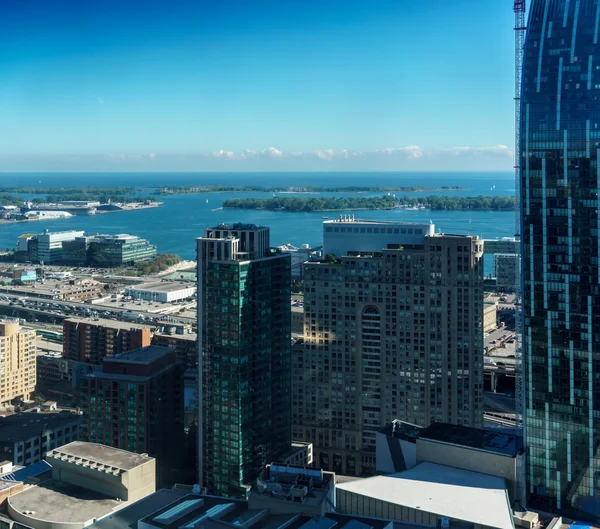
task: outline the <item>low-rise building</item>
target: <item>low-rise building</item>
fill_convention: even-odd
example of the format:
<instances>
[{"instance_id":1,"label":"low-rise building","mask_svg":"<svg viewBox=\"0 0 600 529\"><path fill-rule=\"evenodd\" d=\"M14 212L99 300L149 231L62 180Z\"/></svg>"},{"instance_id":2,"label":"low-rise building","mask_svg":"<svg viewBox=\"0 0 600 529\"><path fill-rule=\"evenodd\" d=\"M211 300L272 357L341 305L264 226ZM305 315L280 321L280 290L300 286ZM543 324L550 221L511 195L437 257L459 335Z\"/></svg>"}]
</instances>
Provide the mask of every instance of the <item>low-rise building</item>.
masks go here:
<instances>
[{"instance_id":1,"label":"low-rise building","mask_svg":"<svg viewBox=\"0 0 600 529\"><path fill-rule=\"evenodd\" d=\"M421 462L411 469L395 474L377 476L336 484L336 509L347 514L369 517L383 517L412 524L426 524L432 527L452 527L456 524L460 527L474 527L480 529L514 529L512 514L504 479L497 477L428 462Z\"/></svg>"},{"instance_id":2,"label":"low-rise building","mask_svg":"<svg viewBox=\"0 0 600 529\"><path fill-rule=\"evenodd\" d=\"M48 451L69 442L79 440L80 415L67 411L58 412L26 412L0 417L0 458L10 461L15 465L23 466L32 464L42 460Z\"/></svg>"},{"instance_id":3,"label":"low-rise building","mask_svg":"<svg viewBox=\"0 0 600 529\"><path fill-rule=\"evenodd\" d=\"M9 497L7 501L7 512L10 518L23 525L35 529L83 529L148 496L155 492L155 460L144 455L139 455L98 444L79 442L74 442L48 452L46 460L52 467L52 478L41 483L27 488L20 493Z\"/></svg>"},{"instance_id":4,"label":"low-rise building","mask_svg":"<svg viewBox=\"0 0 600 529\"><path fill-rule=\"evenodd\" d=\"M303 335L304 333L304 306L291 306L291 328L292 334Z\"/></svg>"},{"instance_id":5,"label":"low-rise building","mask_svg":"<svg viewBox=\"0 0 600 529\"><path fill-rule=\"evenodd\" d=\"M197 287L193 284L188 284L181 282L176 282L162 281L160 282L146 283L139 285L131 286L125 289L125 295L130 296L135 299L165 303L187 299L195 295Z\"/></svg>"},{"instance_id":6,"label":"low-rise building","mask_svg":"<svg viewBox=\"0 0 600 529\"><path fill-rule=\"evenodd\" d=\"M522 437L496 430L488 430L444 423L434 423L425 428L400 421L394 421L379 431L377 439L377 471L392 474L412 468L424 462L434 463L505 479L505 487L511 502L519 497L517 479L519 466L524 464L524 453L522 443Z\"/></svg>"}]
</instances>

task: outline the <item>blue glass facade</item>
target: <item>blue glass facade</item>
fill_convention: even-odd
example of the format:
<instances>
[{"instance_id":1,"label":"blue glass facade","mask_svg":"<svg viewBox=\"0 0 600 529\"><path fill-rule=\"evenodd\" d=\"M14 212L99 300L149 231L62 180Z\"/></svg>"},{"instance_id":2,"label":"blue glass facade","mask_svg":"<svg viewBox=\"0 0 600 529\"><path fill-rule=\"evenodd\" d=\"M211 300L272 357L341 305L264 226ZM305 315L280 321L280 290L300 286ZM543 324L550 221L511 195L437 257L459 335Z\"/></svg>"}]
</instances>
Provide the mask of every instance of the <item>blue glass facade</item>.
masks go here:
<instances>
[{"instance_id":1,"label":"blue glass facade","mask_svg":"<svg viewBox=\"0 0 600 529\"><path fill-rule=\"evenodd\" d=\"M521 162L523 267L524 351L528 506L594 519L600 515L600 324L599 209L598 198L600 179L598 163L600 148L600 59L599 32L600 8L598 0L534 0L531 6L525 49L521 106Z\"/></svg>"}]
</instances>

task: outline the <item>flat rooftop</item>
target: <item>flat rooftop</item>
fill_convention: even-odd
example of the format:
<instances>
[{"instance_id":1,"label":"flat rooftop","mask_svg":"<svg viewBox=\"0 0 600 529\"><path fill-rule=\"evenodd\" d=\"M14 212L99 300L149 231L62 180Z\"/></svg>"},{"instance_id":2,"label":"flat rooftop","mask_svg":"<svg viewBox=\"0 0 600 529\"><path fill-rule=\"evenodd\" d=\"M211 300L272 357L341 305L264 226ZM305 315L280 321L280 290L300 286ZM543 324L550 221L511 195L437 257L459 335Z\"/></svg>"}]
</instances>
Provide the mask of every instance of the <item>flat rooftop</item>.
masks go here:
<instances>
[{"instance_id":1,"label":"flat rooftop","mask_svg":"<svg viewBox=\"0 0 600 529\"><path fill-rule=\"evenodd\" d=\"M497 529L513 529L512 512L509 503L504 479L484 474L454 468L427 462L423 462L409 470L394 474L377 476L351 482L338 484L336 489L352 492L356 494L454 519Z\"/></svg>"},{"instance_id":2,"label":"flat rooftop","mask_svg":"<svg viewBox=\"0 0 600 529\"><path fill-rule=\"evenodd\" d=\"M15 441L28 439L34 436L39 436L42 429L54 429L81 420L78 415L65 411L45 413L23 412L12 415L0 417L0 439L3 441Z\"/></svg>"},{"instance_id":3,"label":"flat rooftop","mask_svg":"<svg viewBox=\"0 0 600 529\"><path fill-rule=\"evenodd\" d=\"M139 520L145 524L161 529L192 529L197 526L206 529L217 529L225 527L243 527L249 529L383 529L390 524L390 520L385 520L329 513L324 516L313 516L303 514L303 503L295 503L296 510L279 514L275 508L250 508L247 501L210 496L203 496L190 494Z\"/></svg>"},{"instance_id":4,"label":"flat rooftop","mask_svg":"<svg viewBox=\"0 0 600 529\"><path fill-rule=\"evenodd\" d=\"M176 292L184 289L191 288L196 288L196 283L187 283L180 281L176 282L153 282L145 283L128 287L129 290L134 291L141 291L164 292Z\"/></svg>"},{"instance_id":5,"label":"flat rooftop","mask_svg":"<svg viewBox=\"0 0 600 529\"><path fill-rule=\"evenodd\" d=\"M185 496L189 492L180 490L162 489L152 494L109 515L93 524L87 528L108 529L113 529L136 528L139 520L155 512Z\"/></svg>"},{"instance_id":6,"label":"flat rooftop","mask_svg":"<svg viewBox=\"0 0 600 529\"><path fill-rule=\"evenodd\" d=\"M89 318L71 317L66 319L63 321L78 324L83 324L109 328L112 329L124 330L141 329L150 329L156 327L151 325L147 325L131 322L118 321L109 319L97 318Z\"/></svg>"},{"instance_id":7,"label":"flat rooftop","mask_svg":"<svg viewBox=\"0 0 600 529\"><path fill-rule=\"evenodd\" d=\"M79 441L75 441L55 449L48 452L48 456L56 458L67 457L73 457L77 458L101 465L113 467L127 472L152 460L153 458L114 448L99 444Z\"/></svg>"},{"instance_id":8,"label":"flat rooftop","mask_svg":"<svg viewBox=\"0 0 600 529\"><path fill-rule=\"evenodd\" d=\"M105 516L118 508L122 507L127 504L90 490L53 480L49 480L36 486L31 487L18 494L9 497L8 502L11 507L25 516L56 523L83 523Z\"/></svg>"},{"instance_id":9,"label":"flat rooftop","mask_svg":"<svg viewBox=\"0 0 600 529\"><path fill-rule=\"evenodd\" d=\"M423 430L423 427L410 423L398 420L396 420L387 424L381 429L379 433L392 437L409 441L416 443L416 439Z\"/></svg>"},{"instance_id":10,"label":"flat rooftop","mask_svg":"<svg viewBox=\"0 0 600 529\"><path fill-rule=\"evenodd\" d=\"M119 354L112 357L105 357L103 362L132 363L142 365L148 365L163 357L173 353L173 350L169 348L151 345L138 349Z\"/></svg>"},{"instance_id":11,"label":"flat rooftop","mask_svg":"<svg viewBox=\"0 0 600 529\"><path fill-rule=\"evenodd\" d=\"M429 231L429 227L434 225L428 223L406 222L399 221L371 220L348 218L339 218L337 219L325 220L322 224L347 224L360 225L360 224L377 226L379 225L383 225L391 227L395 226L412 227L426 227Z\"/></svg>"},{"instance_id":12,"label":"flat rooftop","mask_svg":"<svg viewBox=\"0 0 600 529\"><path fill-rule=\"evenodd\" d=\"M422 430L419 435L419 439L432 441L466 447L483 451L491 452L503 455L515 457L520 449L522 443L521 438L514 435L487 430L440 422L431 424L430 426Z\"/></svg>"}]
</instances>

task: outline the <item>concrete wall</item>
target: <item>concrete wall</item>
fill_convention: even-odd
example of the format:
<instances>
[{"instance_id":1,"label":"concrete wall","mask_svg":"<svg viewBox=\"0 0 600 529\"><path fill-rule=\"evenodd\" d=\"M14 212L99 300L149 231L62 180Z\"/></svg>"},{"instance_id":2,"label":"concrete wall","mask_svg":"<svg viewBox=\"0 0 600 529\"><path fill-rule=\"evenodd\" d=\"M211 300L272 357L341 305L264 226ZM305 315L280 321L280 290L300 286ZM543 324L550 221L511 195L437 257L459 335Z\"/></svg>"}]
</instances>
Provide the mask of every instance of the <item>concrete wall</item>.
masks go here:
<instances>
[{"instance_id":1,"label":"concrete wall","mask_svg":"<svg viewBox=\"0 0 600 529\"><path fill-rule=\"evenodd\" d=\"M484 303L483 308L483 332L489 332L497 328L497 307L496 303Z\"/></svg>"},{"instance_id":2,"label":"concrete wall","mask_svg":"<svg viewBox=\"0 0 600 529\"><path fill-rule=\"evenodd\" d=\"M378 432L376 435L376 471L386 473L394 473L409 469L416 465L416 443L407 441Z\"/></svg>"},{"instance_id":3,"label":"concrete wall","mask_svg":"<svg viewBox=\"0 0 600 529\"><path fill-rule=\"evenodd\" d=\"M425 461L504 478L505 479L510 500L514 500L516 492L516 459L513 457L481 451L423 439L417 439L417 464Z\"/></svg>"},{"instance_id":4,"label":"concrete wall","mask_svg":"<svg viewBox=\"0 0 600 529\"><path fill-rule=\"evenodd\" d=\"M150 459L149 461L123 474L123 483L128 489L128 501L134 502L151 494L156 491L156 459Z\"/></svg>"}]
</instances>

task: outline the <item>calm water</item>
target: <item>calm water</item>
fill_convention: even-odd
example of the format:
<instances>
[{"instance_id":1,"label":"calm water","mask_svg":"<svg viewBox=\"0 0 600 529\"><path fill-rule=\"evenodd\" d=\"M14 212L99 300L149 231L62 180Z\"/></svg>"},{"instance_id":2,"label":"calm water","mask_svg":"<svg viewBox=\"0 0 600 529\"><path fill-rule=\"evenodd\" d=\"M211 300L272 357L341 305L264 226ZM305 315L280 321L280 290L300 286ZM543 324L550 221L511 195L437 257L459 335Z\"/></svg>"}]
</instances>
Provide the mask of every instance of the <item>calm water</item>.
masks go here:
<instances>
[{"instance_id":1,"label":"calm water","mask_svg":"<svg viewBox=\"0 0 600 529\"><path fill-rule=\"evenodd\" d=\"M148 239L157 245L160 252L177 254L186 259L195 259L195 238L202 235L203 229L220 223L247 222L271 227L271 244L290 243L296 245L307 243L314 247L322 243L322 216L334 218L340 213L295 213L235 210L213 210L220 207L223 201L230 198L269 197L269 193L210 193L163 197L164 207L130 212L71 217L67 219L0 225L0 248L14 247L16 238L23 233L77 229L92 233L131 233ZM211 185L215 184L236 185L330 185L410 186L421 185L430 187L453 186L469 187L470 191L448 191L435 193L456 196L497 195L502 196L514 194L514 181L512 173L416 173L353 173L347 174L325 173L257 173L205 174L197 173L161 174L108 173L104 174L5 174L0 174L0 185L60 187L84 185ZM389 211L366 211L354 212L356 217L378 220L389 220L427 222L432 221L440 232L478 235L485 238L514 236L515 214L508 212L426 211L405 211L401 209ZM421 196L433 193L406 193L410 196ZM491 272L490 263L486 263L486 273ZM333 192L325 195L346 195Z\"/></svg>"}]
</instances>

